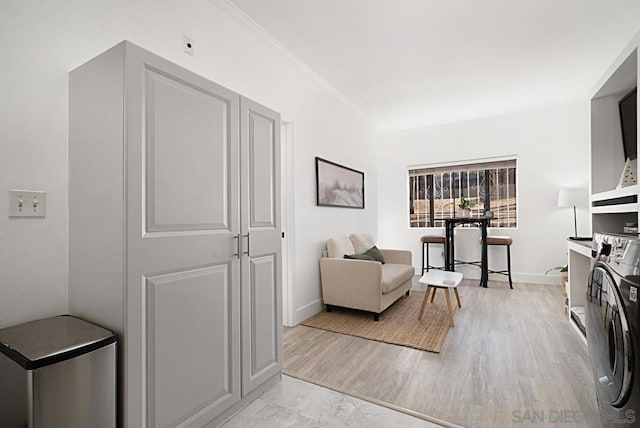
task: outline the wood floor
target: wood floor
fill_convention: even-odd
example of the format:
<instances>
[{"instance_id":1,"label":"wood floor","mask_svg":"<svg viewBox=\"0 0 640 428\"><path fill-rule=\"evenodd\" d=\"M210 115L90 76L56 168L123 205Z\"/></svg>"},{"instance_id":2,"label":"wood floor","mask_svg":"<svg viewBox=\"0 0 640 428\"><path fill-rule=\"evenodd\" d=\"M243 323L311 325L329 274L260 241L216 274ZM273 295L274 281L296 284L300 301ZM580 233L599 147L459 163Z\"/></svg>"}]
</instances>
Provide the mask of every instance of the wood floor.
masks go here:
<instances>
[{"instance_id":1,"label":"wood floor","mask_svg":"<svg viewBox=\"0 0 640 428\"><path fill-rule=\"evenodd\" d=\"M559 286L515 284L513 291L503 282L490 282L487 289L478 287L476 282L465 281L460 287L462 306L455 314L455 327L450 330L440 354L377 342L303 326L285 329L284 337L285 357L284 370L287 374L321 384L348 394L385 403L462 426L476 427L527 426L535 422L537 426L600 426L587 348L563 312L563 299Z\"/></svg>"}]
</instances>

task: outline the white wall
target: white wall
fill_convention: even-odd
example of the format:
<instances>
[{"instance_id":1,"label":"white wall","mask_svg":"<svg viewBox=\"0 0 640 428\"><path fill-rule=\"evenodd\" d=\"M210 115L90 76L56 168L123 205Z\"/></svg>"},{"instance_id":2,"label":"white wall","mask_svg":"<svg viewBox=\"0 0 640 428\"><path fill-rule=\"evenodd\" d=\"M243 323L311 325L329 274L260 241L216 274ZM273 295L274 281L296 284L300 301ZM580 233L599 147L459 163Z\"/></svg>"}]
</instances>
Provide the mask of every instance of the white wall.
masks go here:
<instances>
[{"instance_id":1,"label":"white wall","mask_svg":"<svg viewBox=\"0 0 640 428\"><path fill-rule=\"evenodd\" d=\"M408 228L408 189L407 166L414 165L440 163L515 155L517 159L518 225L517 229L490 229L490 234L511 236L514 241L512 248L512 269L514 280L535 283L558 283L557 279L543 275L551 267L566 264L566 237L573 235L573 216L572 209L557 209L557 190L563 187L588 186L588 132L589 122L588 101L580 102L485 118L381 135L378 141L378 229L381 246L413 250L413 262L418 272L421 267L421 253L420 236L432 233L444 234L442 229ZM457 233L456 252L460 259L479 259L480 249L478 230L463 230ZM490 249L489 258L490 267L499 268L506 265L503 248ZM590 235L587 209L578 212L578 234ZM479 277L478 269L467 267L469 276ZM438 250L431 252L435 263L442 262ZM500 280L500 275L490 278Z\"/></svg>"},{"instance_id":2,"label":"white wall","mask_svg":"<svg viewBox=\"0 0 640 428\"><path fill-rule=\"evenodd\" d=\"M107 2L99 0L14 1L4 2L0 8L0 38L4 41L3 64L0 70L3 92L0 101L0 214L8 212L7 188L47 190L47 217L39 220L8 219L5 213L0 215L0 327L32 319L66 312L67 306L67 146L68 72L122 40L127 39L180 65L281 112L283 119L294 124L295 180L295 308L301 318L321 309L318 260L327 237L358 230L376 231L376 167L373 150L369 149L371 127L362 116L326 90L279 50L259 36L242 18L230 12L223 2L199 0L116 0ZM315 155L365 171L367 207L364 211L315 207ZM194 39L195 57L183 54L182 39L185 34Z\"/></svg>"}]
</instances>

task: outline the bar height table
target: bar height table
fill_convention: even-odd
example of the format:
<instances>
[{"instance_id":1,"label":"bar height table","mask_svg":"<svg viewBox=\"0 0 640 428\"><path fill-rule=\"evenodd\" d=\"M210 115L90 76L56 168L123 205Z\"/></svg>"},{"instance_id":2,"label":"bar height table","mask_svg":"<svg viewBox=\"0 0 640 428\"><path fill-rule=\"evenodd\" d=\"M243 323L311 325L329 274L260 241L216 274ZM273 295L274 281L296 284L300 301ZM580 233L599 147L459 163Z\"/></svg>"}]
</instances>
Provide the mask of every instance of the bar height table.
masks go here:
<instances>
[{"instance_id":1,"label":"bar height table","mask_svg":"<svg viewBox=\"0 0 640 428\"><path fill-rule=\"evenodd\" d=\"M444 262L445 266L445 270L454 271L455 268L454 253L455 242L454 237L454 229L457 224L479 223L481 227L482 238L481 267L481 273L480 286L487 288L488 279L487 234L487 229L491 218L485 217L471 217L467 218L457 217L452 218L447 218L443 219L445 222L445 258Z\"/></svg>"}]
</instances>

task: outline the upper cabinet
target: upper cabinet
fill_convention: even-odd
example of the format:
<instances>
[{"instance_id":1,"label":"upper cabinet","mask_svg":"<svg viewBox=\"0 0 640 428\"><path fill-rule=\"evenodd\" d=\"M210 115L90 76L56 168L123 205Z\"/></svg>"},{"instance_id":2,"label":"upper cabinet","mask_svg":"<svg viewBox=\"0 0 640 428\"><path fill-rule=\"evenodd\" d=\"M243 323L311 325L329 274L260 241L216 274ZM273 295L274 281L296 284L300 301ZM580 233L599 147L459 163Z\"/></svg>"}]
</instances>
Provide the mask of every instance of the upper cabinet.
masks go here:
<instances>
[{"instance_id":1,"label":"upper cabinet","mask_svg":"<svg viewBox=\"0 0 640 428\"><path fill-rule=\"evenodd\" d=\"M638 33L617 58L592 91L590 105L590 147L591 171L590 178L592 231L622 233L625 226L638 223L638 205L639 185L620 185L624 175L638 177L638 170L636 158L639 144L637 134L638 119L636 94L638 84L640 33Z\"/></svg>"}]
</instances>

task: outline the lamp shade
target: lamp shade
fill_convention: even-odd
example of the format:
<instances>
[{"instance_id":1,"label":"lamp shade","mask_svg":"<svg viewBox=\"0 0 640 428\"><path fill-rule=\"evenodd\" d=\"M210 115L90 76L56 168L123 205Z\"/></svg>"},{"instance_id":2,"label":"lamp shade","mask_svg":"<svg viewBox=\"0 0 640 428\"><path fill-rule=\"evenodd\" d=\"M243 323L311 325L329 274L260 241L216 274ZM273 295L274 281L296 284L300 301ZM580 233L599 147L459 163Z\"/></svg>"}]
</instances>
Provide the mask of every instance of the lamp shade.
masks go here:
<instances>
[{"instance_id":1,"label":"lamp shade","mask_svg":"<svg viewBox=\"0 0 640 428\"><path fill-rule=\"evenodd\" d=\"M557 204L558 208L577 207L586 206L588 201L586 188L568 188L564 189L560 189L558 193L558 200Z\"/></svg>"}]
</instances>

